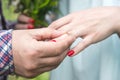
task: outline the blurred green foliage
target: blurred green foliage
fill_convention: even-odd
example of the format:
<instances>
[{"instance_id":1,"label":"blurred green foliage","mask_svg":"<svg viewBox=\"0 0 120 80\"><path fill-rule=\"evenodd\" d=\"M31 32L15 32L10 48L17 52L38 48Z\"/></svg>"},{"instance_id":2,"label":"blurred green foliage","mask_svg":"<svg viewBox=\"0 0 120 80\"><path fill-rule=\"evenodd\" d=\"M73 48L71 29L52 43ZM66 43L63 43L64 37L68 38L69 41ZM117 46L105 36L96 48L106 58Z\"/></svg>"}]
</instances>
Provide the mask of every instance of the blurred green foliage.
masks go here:
<instances>
[{"instance_id":1,"label":"blurred green foliage","mask_svg":"<svg viewBox=\"0 0 120 80\"><path fill-rule=\"evenodd\" d=\"M16 76L9 76L9 79L7 80L49 80L49 73L46 73L42 74L36 77L37 78L29 79Z\"/></svg>"},{"instance_id":2,"label":"blurred green foliage","mask_svg":"<svg viewBox=\"0 0 120 80\"><path fill-rule=\"evenodd\" d=\"M35 26L48 26L48 23L46 19L46 15L48 14L49 16L49 13L53 13L51 14L56 15L59 13L59 7L58 6L59 0L9 0L11 5L13 1L18 1L18 2L16 6L15 12L24 14L31 17L35 20Z\"/></svg>"},{"instance_id":3,"label":"blurred green foliage","mask_svg":"<svg viewBox=\"0 0 120 80\"><path fill-rule=\"evenodd\" d=\"M7 20L11 21L15 21L17 19L18 15L19 14L15 13L14 12L15 7L12 6L8 6L8 0L2 0L2 6L4 15Z\"/></svg>"}]
</instances>

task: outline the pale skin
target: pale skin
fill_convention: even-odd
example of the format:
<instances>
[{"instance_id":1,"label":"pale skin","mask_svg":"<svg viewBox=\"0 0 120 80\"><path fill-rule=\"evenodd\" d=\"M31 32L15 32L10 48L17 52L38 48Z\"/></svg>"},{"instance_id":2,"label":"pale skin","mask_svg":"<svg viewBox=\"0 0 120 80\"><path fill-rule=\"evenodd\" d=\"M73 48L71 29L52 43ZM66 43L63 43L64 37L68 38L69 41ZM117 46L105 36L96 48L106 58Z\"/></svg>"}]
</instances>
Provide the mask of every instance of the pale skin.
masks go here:
<instances>
[{"instance_id":1,"label":"pale skin","mask_svg":"<svg viewBox=\"0 0 120 80\"><path fill-rule=\"evenodd\" d=\"M59 20L53 22L49 27L50 28L52 28L58 30L63 32L61 33L66 33L73 36L77 38L80 37L83 39L77 46L72 49L75 53L71 56L73 56L77 54L83 50L90 45L98 42L105 39L111 35L115 33L120 34L120 7L99 7L97 8L96 8L85 10L79 12L75 12L68 15L60 19L57 19Z\"/></svg>"},{"instance_id":2,"label":"pale skin","mask_svg":"<svg viewBox=\"0 0 120 80\"><path fill-rule=\"evenodd\" d=\"M52 29L40 29L24 30L22 29L27 29L28 25L34 25L28 20L33 19L24 15L19 15L18 19L18 23L15 25L15 29L20 29L22 30L17 30L13 31L12 38L12 50L14 63L15 71L16 74L24 77L31 78L32 78L44 72L49 71L56 68L63 60L66 56L68 54L66 54L69 49L69 47L75 39L76 38L71 37L71 36L66 34L61 36L61 32L57 32L56 30ZM54 39L52 42L51 39ZM64 40L62 39L67 38ZM55 40L56 42L53 41ZM49 41L46 41L47 40Z\"/></svg>"},{"instance_id":3,"label":"pale skin","mask_svg":"<svg viewBox=\"0 0 120 80\"><path fill-rule=\"evenodd\" d=\"M30 22L30 20L35 20L31 18L22 14L20 16L19 14L17 21L19 22L15 25L15 29L28 29L28 25L32 25L33 27L33 23Z\"/></svg>"},{"instance_id":4,"label":"pale skin","mask_svg":"<svg viewBox=\"0 0 120 80\"><path fill-rule=\"evenodd\" d=\"M36 76L44 72L49 71L57 67L63 60L66 56L68 54L66 54L69 49L69 47L73 42L76 39L73 36L65 34L61 36L60 37L61 33L55 30L46 28L43 28L41 29L22 30L14 30L12 33L12 49L14 65L15 69L15 73L19 75L24 77L31 78ZM56 40L56 42L50 41L52 39Z\"/></svg>"},{"instance_id":5,"label":"pale skin","mask_svg":"<svg viewBox=\"0 0 120 80\"><path fill-rule=\"evenodd\" d=\"M81 37L83 40L77 46L72 49L75 53L72 56L76 55L90 45L98 42L105 39L111 35L115 33L120 34L120 8L118 7L98 7L100 8L95 8L82 11L78 12L72 13L64 17L53 22L49 27L49 28L53 28L49 30L50 29L44 30L28 30L14 31L13 34L13 55L15 68L15 72L19 75L26 77L34 77L43 72L48 71L57 67L60 63L65 57L67 52L69 49L69 47L76 38ZM43 41L45 40L44 39L52 39L51 38L50 36L47 37L48 34L57 34L53 32L53 29L57 30L61 32L59 33L66 34L58 38L59 35L55 35L51 37L54 39L58 42ZM40 33L43 31L44 35ZM17 36L19 35L24 35L22 36ZM35 36L38 35L37 37ZM40 38L45 38L43 39Z\"/></svg>"}]
</instances>

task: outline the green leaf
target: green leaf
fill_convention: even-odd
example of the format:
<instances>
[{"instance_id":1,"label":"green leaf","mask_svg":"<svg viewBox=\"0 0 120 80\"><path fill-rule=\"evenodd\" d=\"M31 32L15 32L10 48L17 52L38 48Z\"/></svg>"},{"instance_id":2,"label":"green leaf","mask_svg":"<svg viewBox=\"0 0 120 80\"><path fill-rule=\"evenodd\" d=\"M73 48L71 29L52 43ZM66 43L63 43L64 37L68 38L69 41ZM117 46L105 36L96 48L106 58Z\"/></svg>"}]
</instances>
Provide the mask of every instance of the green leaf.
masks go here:
<instances>
[{"instance_id":1,"label":"green leaf","mask_svg":"<svg viewBox=\"0 0 120 80\"><path fill-rule=\"evenodd\" d=\"M57 16L58 13L59 15L59 9L58 4L59 6L59 0L20 0L19 5L20 6L17 5L16 11L22 13L23 13L33 18L33 20L34 18L36 22L35 25L49 26L48 25L48 23L46 19L45 20L46 13L47 15L50 11L51 12ZM21 7L22 5L22 9Z\"/></svg>"},{"instance_id":2,"label":"green leaf","mask_svg":"<svg viewBox=\"0 0 120 80\"><path fill-rule=\"evenodd\" d=\"M48 4L50 0L45 0L45 2L39 6L39 8L43 8L44 7L48 5L46 4Z\"/></svg>"}]
</instances>

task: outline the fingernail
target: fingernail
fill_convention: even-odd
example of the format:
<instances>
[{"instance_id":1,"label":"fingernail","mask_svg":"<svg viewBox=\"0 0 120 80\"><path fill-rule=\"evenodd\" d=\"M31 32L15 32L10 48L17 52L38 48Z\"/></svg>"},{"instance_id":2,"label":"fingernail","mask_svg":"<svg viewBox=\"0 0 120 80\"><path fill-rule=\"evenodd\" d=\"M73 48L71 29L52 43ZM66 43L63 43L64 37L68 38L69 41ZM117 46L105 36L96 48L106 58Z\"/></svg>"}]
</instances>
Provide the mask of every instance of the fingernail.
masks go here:
<instances>
[{"instance_id":1,"label":"fingernail","mask_svg":"<svg viewBox=\"0 0 120 80\"><path fill-rule=\"evenodd\" d=\"M34 29L34 26L32 25L28 25L27 28L30 29Z\"/></svg>"},{"instance_id":2,"label":"fingernail","mask_svg":"<svg viewBox=\"0 0 120 80\"><path fill-rule=\"evenodd\" d=\"M34 24L35 20L31 18L31 19L28 20L28 22Z\"/></svg>"},{"instance_id":3,"label":"fingernail","mask_svg":"<svg viewBox=\"0 0 120 80\"><path fill-rule=\"evenodd\" d=\"M70 58L75 52L73 51L75 50L69 50L67 54Z\"/></svg>"},{"instance_id":4,"label":"fingernail","mask_svg":"<svg viewBox=\"0 0 120 80\"><path fill-rule=\"evenodd\" d=\"M52 42L56 42L56 40L49 40Z\"/></svg>"}]
</instances>

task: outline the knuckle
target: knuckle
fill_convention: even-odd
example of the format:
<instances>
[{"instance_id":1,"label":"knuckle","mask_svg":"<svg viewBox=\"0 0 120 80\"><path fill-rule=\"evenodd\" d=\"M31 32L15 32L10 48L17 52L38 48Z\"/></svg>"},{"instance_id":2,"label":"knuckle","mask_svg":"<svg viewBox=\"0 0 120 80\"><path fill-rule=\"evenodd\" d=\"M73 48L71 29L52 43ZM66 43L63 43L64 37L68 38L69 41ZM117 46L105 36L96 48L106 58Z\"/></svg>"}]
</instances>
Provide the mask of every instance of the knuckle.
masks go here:
<instances>
[{"instance_id":1,"label":"knuckle","mask_svg":"<svg viewBox=\"0 0 120 80\"><path fill-rule=\"evenodd\" d=\"M56 61L56 66L58 66L61 62L62 61L61 57L59 58L57 58Z\"/></svg>"},{"instance_id":2,"label":"knuckle","mask_svg":"<svg viewBox=\"0 0 120 80\"><path fill-rule=\"evenodd\" d=\"M37 68L37 66L35 64L31 63L27 63L24 67L27 72L31 72Z\"/></svg>"},{"instance_id":3,"label":"knuckle","mask_svg":"<svg viewBox=\"0 0 120 80\"><path fill-rule=\"evenodd\" d=\"M55 21L51 24L53 28L54 27L57 27L58 25L57 26L57 21Z\"/></svg>"},{"instance_id":4,"label":"knuckle","mask_svg":"<svg viewBox=\"0 0 120 80\"><path fill-rule=\"evenodd\" d=\"M29 78L33 78L37 76L37 75L31 72L26 72L24 75L24 77Z\"/></svg>"},{"instance_id":5,"label":"knuckle","mask_svg":"<svg viewBox=\"0 0 120 80\"><path fill-rule=\"evenodd\" d=\"M31 46L30 48L25 50L24 53L25 51L27 55L30 56L34 55L36 52Z\"/></svg>"},{"instance_id":6,"label":"knuckle","mask_svg":"<svg viewBox=\"0 0 120 80\"><path fill-rule=\"evenodd\" d=\"M57 62L56 61L55 59L52 59L48 61L48 64L53 65Z\"/></svg>"},{"instance_id":7,"label":"knuckle","mask_svg":"<svg viewBox=\"0 0 120 80\"><path fill-rule=\"evenodd\" d=\"M59 56L62 51L61 52L62 49L57 46L56 48L50 50L54 52L51 53L55 56Z\"/></svg>"},{"instance_id":8,"label":"knuckle","mask_svg":"<svg viewBox=\"0 0 120 80\"><path fill-rule=\"evenodd\" d=\"M61 49L56 49L55 51L56 55L58 55L59 56L62 50L63 49L59 50Z\"/></svg>"},{"instance_id":9,"label":"knuckle","mask_svg":"<svg viewBox=\"0 0 120 80\"><path fill-rule=\"evenodd\" d=\"M95 34L92 35L88 40L88 44L92 44L95 43L96 39L97 37L98 39L98 33L96 31Z\"/></svg>"},{"instance_id":10,"label":"knuckle","mask_svg":"<svg viewBox=\"0 0 120 80\"><path fill-rule=\"evenodd\" d=\"M59 56L63 54L64 51L68 48L69 48L70 45L69 42L65 42L67 43L63 43L65 44L61 46L57 46L57 47L54 51L55 56Z\"/></svg>"},{"instance_id":11,"label":"knuckle","mask_svg":"<svg viewBox=\"0 0 120 80\"><path fill-rule=\"evenodd\" d=\"M83 41L82 44L86 47L87 46L89 41L87 40L88 41Z\"/></svg>"},{"instance_id":12,"label":"knuckle","mask_svg":"<svg viewBox=\"0 0 120 80\"><path fill-rule=\"evenodd\" d=\"M65 43L64 43L67 48L70 44L70 41L69 41Z\"/></svg>"},{"instance_id":13,"label":"knuckle","mask_svg":"<svg viewBox=\"0 0 120 80\"><path fill-rule=\"evenodd\" d=\"M26 66L25 69L24 73L24 77L29 78L33 78L37 76L37 71L35 74L34 71L36 68L32 66Z\"/></svg>"},{"instance_id":14,"label":"knuckle","mask_svg":"<svg viewBox=\"0 0 120 80\"><path fill-rule=\"evenodd\" d=\"M49 60L49 62L48 63L53 66L59 65L59 64L61 61L61 59L57 57L56 58Z\"/></svg>"},{"instance_id":15,"label":"knuckle","mask_svg":"<svg viewBox=\"0 0 120 80\"><path fill-rule=\"evenodd\" d=\"M65 42L63 48L61 45L60 51L64 51L70 46L70 42L68 41L69 42Z\"/></svg>"},{"instance_id":16,"label":"knuckle","mask_svg":"<svg viewBox=\"0 0 120 80\"><path fill-rule=\"evenodd\" d=\"M92 39L88 39L83 41L83 45L86 47L90 45L92 43Z\"/></svg>"},{"instance_id":17,"label":"knuckle","mask_svg":"<svg viewBox=\"0 0 120 80\"><path fill-rule=\"evenodd\" d=\"M42 50L37 48L36 49L32 49L27 51L28 55L28 57L33 58L33 56L36 57L39 55L39 56L42 55L38 53L42 53Z\"/></svg>"},{"instance_id":18,"label":"knuckle","mask_svg":"<svg viewBox=\"0 0 120 80\"><path fill-rule=\"evenodd\" d=\"M61 61L60 57L59 59L58 57L56 60L56 65L60 65L59 64Z\"/></svg>"}]
</instances>

